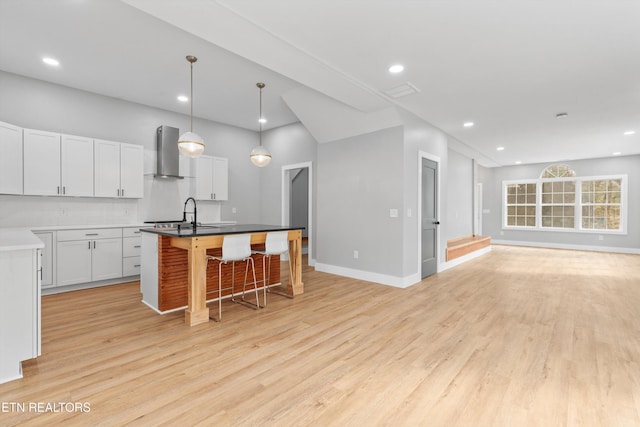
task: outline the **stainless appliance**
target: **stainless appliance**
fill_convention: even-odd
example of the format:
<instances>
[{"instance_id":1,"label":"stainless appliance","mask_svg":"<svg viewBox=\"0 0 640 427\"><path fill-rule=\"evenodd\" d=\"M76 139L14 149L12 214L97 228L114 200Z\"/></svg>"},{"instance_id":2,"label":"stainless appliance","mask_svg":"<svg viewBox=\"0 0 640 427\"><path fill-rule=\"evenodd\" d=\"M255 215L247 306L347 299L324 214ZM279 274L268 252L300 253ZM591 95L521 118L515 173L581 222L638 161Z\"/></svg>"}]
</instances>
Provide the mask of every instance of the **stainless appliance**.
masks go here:
<instances>
[{"instance_id":1,"label":"stainless appliance","mask_svg":"<svg viewBox=\"0 0 640 427\"><path fill-rule=\"evenodd\" d=\"M183 179L183 177L179 175L179 150L177 144L179 136L179 129L172 127L163 125L158 127L156 132L157 164L157 168L155 177L162 178L168 178Z\"/></svg>"}]
</instances>

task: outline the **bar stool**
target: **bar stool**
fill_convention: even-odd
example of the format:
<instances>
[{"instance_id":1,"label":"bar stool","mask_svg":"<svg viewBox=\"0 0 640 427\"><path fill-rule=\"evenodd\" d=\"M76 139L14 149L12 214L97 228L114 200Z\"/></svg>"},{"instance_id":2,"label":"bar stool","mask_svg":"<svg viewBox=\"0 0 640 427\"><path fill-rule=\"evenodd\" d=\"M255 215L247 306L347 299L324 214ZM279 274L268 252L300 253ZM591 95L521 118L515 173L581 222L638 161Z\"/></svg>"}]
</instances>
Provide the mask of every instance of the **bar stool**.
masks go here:
<instances>
[{"instance_id":1,"label":"bar stool","mask_svg":"<svg viewBox=\"0 0 640 427\"><path fill-rule=\"evenodd\" d=\"M232 280L231 285L232 301L257 309L260 307L258 294L254 260L251 256L250 234L241 234L239 235L227 235L223 236L222 255L219 257L208 255L206 256L207 264L209 260L215 260L219 261L218 274L218 302L219 314L218 319L212 318L212 320L221 321L222 283L222 265L232 263ZM243 287L242 300L236 300L234 291L235 283L235 262L242 261L246 262L245 274ZM245 300L245 293L247 282L247 277L250 262L252 269L255 289L256 303L254 304Z\"/></svg>"},{"instance_id":2,"label":"bar stool","mask_svg":"<svg viewBox=\"0 0 640 427\"><path fill-rule=\"evenodd\" d=\"M268 292L283 296L290 298L294 296L278 291L269 289L269 285L271 272L271 260L272 256L285 254L289 250L288 243L288 231L281 231L277 232L268 232L266 236L265 251L255 250L252 253L262 255L264 303L265 308L267 304L267 300L266 293ZM266 259L269 258L268 269L268 273L266 267ZM289 261L290 278L291 276L291 262Z\"/></svg>"}]
</instances>

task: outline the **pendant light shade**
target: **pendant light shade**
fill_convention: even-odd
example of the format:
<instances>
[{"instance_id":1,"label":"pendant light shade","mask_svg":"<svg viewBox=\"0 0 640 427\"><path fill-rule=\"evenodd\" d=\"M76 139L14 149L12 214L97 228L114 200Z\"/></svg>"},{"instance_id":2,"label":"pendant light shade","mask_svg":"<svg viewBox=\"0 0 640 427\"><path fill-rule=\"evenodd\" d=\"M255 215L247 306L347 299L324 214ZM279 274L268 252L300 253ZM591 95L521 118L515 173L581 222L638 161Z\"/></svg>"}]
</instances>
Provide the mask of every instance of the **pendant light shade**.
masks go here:
<instances>
[{"instance_id":1,"label":"pendant light shade","mask_svg":"<svg viewBox=\"0 0 640 427\"><path fill-rule=\"evenodd\" d=\"M202 137L193 132L193 63L197 61L197 57L189 55L186 58L190 65L190 70L191 76L190 80L191 84L190 89L190 102L191 106L190 115L190 131L182 134L178 140L178 147L180 152L184 155L192 158L197 157L204 152L205 145Z\"/></svg>"},{"instance_id":2,"label":"pendant light shade","mask_svg":"<svg viewBox=\"0 0 640 427\"><path fill-rule=\"evenodd\" d=\"M250 158L252 163L258 167L262 167L266 166L270 163L271 159L271 155L269 151L262 145L262 125L265 121L262 115L262 90L266 85L263 83L257 83L256 85L259 89L260 93L259 104L259 138L260 144L251 151Z\"/></svg>"}]
</instances>

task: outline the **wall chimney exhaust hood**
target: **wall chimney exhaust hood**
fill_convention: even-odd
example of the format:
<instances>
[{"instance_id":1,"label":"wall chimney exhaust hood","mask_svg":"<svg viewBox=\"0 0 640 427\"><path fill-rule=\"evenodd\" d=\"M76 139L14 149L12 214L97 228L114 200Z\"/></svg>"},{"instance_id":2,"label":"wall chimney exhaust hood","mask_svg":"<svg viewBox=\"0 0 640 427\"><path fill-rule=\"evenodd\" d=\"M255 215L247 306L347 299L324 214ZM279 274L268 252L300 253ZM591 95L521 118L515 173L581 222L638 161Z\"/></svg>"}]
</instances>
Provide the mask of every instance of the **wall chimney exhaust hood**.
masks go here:
<instances>
[{"instance_id":1,"label":"wall chimney exhaust hood","mask_svg":"<svg viewBox=\"0 0 640 427\"><path fill-rule=\"evenodd\" d=\"M182 179L185 178L179 175L179 155L180 155L177 143L179 136L179 130L180 129L168 126L159 126L156 133L157 141L157 167L155 177L160 178L167 178Z\"/></svg>"}]
</instances>

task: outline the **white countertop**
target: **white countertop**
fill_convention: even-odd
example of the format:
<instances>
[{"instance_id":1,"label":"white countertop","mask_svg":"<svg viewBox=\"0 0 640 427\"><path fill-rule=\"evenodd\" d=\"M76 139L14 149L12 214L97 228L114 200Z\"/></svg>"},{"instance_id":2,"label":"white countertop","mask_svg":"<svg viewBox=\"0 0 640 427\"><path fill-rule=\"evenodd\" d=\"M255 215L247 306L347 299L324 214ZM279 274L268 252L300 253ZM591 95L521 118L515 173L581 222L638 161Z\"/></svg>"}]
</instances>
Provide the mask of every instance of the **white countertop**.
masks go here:
<instances>
[{"instance_id":1,"label":"white countertop","mask_svg":"<svg viewBox=\"0 0 640 427\"><path fill-rule=\"evenodd\" d=\"M0 228L0 251L6 251L25 250L43 248L44 244L37 236L33 234L32 230L28 228Z\"/></svg>"}]
</instances>

